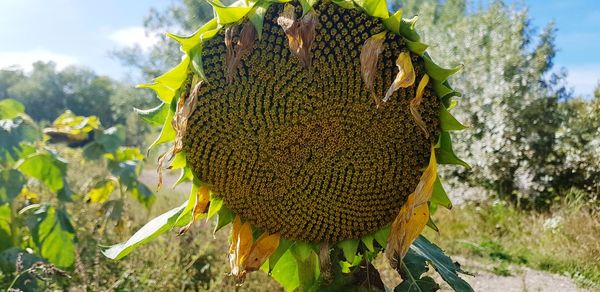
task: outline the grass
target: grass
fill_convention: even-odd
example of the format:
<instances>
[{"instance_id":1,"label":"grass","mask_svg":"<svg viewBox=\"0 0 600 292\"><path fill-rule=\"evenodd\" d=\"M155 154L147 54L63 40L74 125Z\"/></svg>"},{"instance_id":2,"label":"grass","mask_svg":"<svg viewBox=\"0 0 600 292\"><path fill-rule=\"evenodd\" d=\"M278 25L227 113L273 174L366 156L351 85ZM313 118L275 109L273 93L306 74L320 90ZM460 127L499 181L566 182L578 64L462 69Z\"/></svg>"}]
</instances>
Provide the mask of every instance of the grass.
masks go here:
<instances>
[{"instance_id":1,"label":"grass","mask_svg":"<svg viewBox=\"0 0 600 292\"><path fill-rule=\"evenodd\" d=\"M468 204L456 207L451 211L441 209L433 216L441 233L428 230L426 235L451 254L483 260L487 260L495 266L491 270L498 275L510 275L509 264L523 265L536 269L569 276L575 280L579 286L591 288L600 288L600 219L600 214L588 208L585 204L569 195L548 212L523 211L502 202Z\"/></svg>"}]
</instances>

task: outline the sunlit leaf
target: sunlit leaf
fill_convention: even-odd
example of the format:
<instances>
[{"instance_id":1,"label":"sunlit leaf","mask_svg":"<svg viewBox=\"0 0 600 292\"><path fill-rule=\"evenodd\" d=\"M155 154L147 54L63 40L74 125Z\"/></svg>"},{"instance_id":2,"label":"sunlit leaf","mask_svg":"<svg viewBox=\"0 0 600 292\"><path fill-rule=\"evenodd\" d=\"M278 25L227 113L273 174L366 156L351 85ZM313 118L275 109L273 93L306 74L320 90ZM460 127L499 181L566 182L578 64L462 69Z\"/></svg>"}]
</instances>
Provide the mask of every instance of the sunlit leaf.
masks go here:
<instances>
[{"instance_id":1,"label":"sunlit leaf","mask_svg":"<svg viewBox=\"0 0 600 292\"><path fill-rule=\"evenodd\" d=\"M163 125L167 116L169 109L168 103L162 103L154 108L149 109L145 110L134 108L135 111L144 121L153 126L158 126Z\"/></svg>"},{"instance_id":2,"label":"sunlit leaf","mask_svg":"<svg viewBox=\"0 0 600 292\"><path fill-rule=\"evenodd\" d=\"M438 175L435 181L433 188L432 197L431 195L430 201L432 204L439 205L446 207L447 209L451 209L452 208L452 204L445 190L444 189L440 179Z\"/></svg>"},{"instance_id":3,"label":"sunlit leaf","mask_svg":"<svg viewBox=\"0 0 600 292\"><path fill-rule=\"evenodd\" d=\"M450 76L454 74L463 68L463 64L458 66L450 69L446 69L441 67L434 62L428 54L424 54L423 56L425 68L427 72L431 77L432 79L440 81L445 81Z\"/></svg>"},{"instance_id":4,"label":"sunlit leaf","mask_svg":"<svg viewBox=\"0 0 600 292\"><path fill-rule=\"evenodd\" d=\"M288 240L281 238L280 241L279 246L269 258L268 272L270 273L274 268L279 261L279 260L289 249L294 243L294 241Z\"/></svg>"},{"instance_id":5,"label":"sunlit leaf","mask_svg":"<svg viewBox=\"0 0 600 292\"><path fill-rule=\"evenodd\" d=\"M144 84L138 85L138 88L146 88L154 90L158 97L164 102L168 104L172 101L176 93L186 79L188 72L188 68L190 63L190 59L186 56L178 65L166 73L154 79L154 82L150 84Z\"/></svg>"},{"instance_id":6,"label":"sunlit leaf","mask_svg":"<svg viewBox=\"0 0 600 292\"><path fill-rule=\"evenodd\" d=\"M420 41L420 37L418 33L416 32L414 28L416 23L418 19L418 16L414 16L413 18L409 19L402 19L400 25L400 34L404 37L410 41L416 42Z\"/></svg>"},{"instance_id":7,"label":"sunlit leaf","mask_svg":"<svg viewBox=\"0 0 600 292\"><path fill-rule=\"evenodd\" d=\"M397 34L400 34L400 25L402 18L403 11L399 8L394 14L383 20L384 25L388 30Z\"/></svg>"},{"instance_id":8,"label":"sunlit leaf","mask_svg":"<svg viewBox=\"0 0 600 292\"><path fill-rule=\"evenodd\" d=\"M19 115L24 113L25 109L24 105L18 101L14 99L2 99L4 100L0 100L0 120L9 119L13 119Z\"/></svg>"},{"instance_id":9,"label":"sunlit leaf","mask_svg":"<svg viewBox=\"0 0 600 292\"><path fill-rule=\"evenodd\" d=\"M363 9L366 11L368 15L379 18L388 18L389 14L387 7L387 4L385 0L353 0L355 4Z\"/></svg>"},{"instance_id":10,"label":"sunlit leaf","mask_svg":"<svg viewBox=\"0 0 600 292\"><path fill-rule=\"evenodd\" d=\"M187 202L182 205L167 212L153 219L147 223L130 238L125 242L114 245L102 251L105 256L114 260L118 260L124 257L140 246L152 240L175 226L175 222L179 215L184 209Z\"/></svg>"},{"instance_id":11,"label":"sunlit leaf","mask_svg":"<svg viewBox=\"0 0 600 292\"><path fill-rule=\"evenodd\" d=\"M207 1L213 8L215 12L218 23L222 25L225 24L233 23L237 22L243 18L252 8L252 6L244 7L229 6L225 6L215 1L207 0Z\"/></svg>"},{"instance_id":12,"label":"sunlit leaf","mask_svg":"<svg viewBox=\"0 0 600 292\"><path fill-rule=\"evenodd\" d=\"M272 269L270 274L284 289L286 291L295 291L300 285L299 281L298 266L296 259L292 253L291 249L287 249L278 260L276 265Z\"/></svg>"},{"instance_id":13,"label":"sunlit leaf","mask_svg":"<svg viewBox=\"0 0 600 292\"><path fill-rule=\"evenodd\" d=\"M13 241L11 233L11 211L9 203L2 203L0 206L0 252L12 246L13 245Z\"/></svg>"},{"instance_id":14,"label":"sunlit leaf","mask_svg":"<svg viewBox=\"0 0 600 292\"><path fill-rule=\"evenodd\" d=\"M347 261L351 261L354 259L357 252L360 241L359 239L348 239L350 240L345 240L338 243L337 246L341 248L345 257Z\"/></svg>"},{"instance_id":15,"label":"sunlit leaf","mask_svg":"<svg viewBox=\"0 0 600 292\"><path fill-rule=\"evenodd\" d=\"M104 180L99 182L88 192L87 196L90 201L94 203L103 203L107 201L112 193L114 189L115 185L114 181L110 180Z\"/></svg>"},{"instance_id":16,"label":"sunlit leaf","mask_svg":"<svg viewBox=\"0 0 600 292\"><path fill-rule=\"evenodd\" d=\"M72 266L75 260L75 243L74 245L75 236L74 229L67 214L64 210L51 207L45 205L39 209L29 218L28 223L32 236L41 256L57 266L62 267L68 267Z\"/></svg>"},{"instance_id":17,"label":"sunlit leaf","mask_svg":"<svg viewBox=\"0 0 600 292\"><path fill-rule=\"evenodd\" d=\"M217 28L217 20L218 19L214 18L207 22L200 28L190 36L178 36L173 34L167 33L167 35L175 40L180 43L181 47L184 52L189 55L190 50L196 46L200 44L201 39L201 35L208 31L213 30Z\"/></svg>"},{"instance_id":18,"label":"sunlit leaf","mask_svg":"<svg viewBox=\"0 0 600 292\"><path fill-rule=\"evenodd\" d=\"M26 175L34 178L45 184L47 186L55 193L64 187L63 177L66 176L66 163L47 153L36 153L25 158L17 167L17 169Z\"/></svg>"}]
</instances>

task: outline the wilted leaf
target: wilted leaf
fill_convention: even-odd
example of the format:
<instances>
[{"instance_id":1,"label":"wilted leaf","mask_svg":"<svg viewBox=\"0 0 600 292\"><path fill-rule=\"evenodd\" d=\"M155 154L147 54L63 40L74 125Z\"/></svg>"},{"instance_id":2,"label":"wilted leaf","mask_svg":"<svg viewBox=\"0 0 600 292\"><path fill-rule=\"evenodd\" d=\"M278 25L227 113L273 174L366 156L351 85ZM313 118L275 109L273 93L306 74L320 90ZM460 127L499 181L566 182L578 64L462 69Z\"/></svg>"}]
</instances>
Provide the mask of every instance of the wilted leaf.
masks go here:
<instances>
[{"instance_id":1,"label":"wilted leaf","mask_svg":"<svg viewBox=\"0 0 600 292\"><path fill-rule=\"evenodd\" d=\"M417 88L416 96L411 100L409 105L410 111L416 123L424 132L426 137L429 137L429 132L428 134L427 128L419 112L418 108L422 100L425 88L429 81L429 76L426 74L424 74Z\"/></svg>"},{"instance_id":2,"label":"wilted leaf","mask_svg":"<svg viewBox=\"0 0 600 292\"><path fill-rule=\"evenodd\" d=\"M259 237L253 245L248 255L243 264L243 269L247 272L257 271L262 265L277 249L279 245L280 240L280 236L277 234L272 234L270 235L265 232Z\"/></svg>"},{"instance_id":3,"label":"wilted leaf","mask_svg":"<svg viewBox=\"0 0 600 292\"><path fill-rule=\"evenodd\" d=\"M408 196L407 200L402 207L393 223L386 251L386 256L394 268L398 269L400 262L408 250L411 244L423 230L429 220L429 207L427 203L431 197L434 183L437 177L437 164L435 156L435 150L432 145L429 164L422 175L418 184L414 192Z\"/></svg>"},{"instance_id":4,"label":"wilted leaf","mask_svg":"<svg viewBox=\"0 0 600 292\"><path fill-rule=\"evenodd\" d=\"M386 33L385 31L378 34L372 36L366 40L361 49L360 62L361 60L361 74L364 82L367 89L371 94L375 102L377 107L381 107L381 101L374 91L373 84L377 75L377 67L378 61L380 56L383 51L383 43L386 37Z\"/></svg>"},{"instance_id":5,"label":"wilted leaf","mask_svg":"<svg viewBox=\"0 0 600 292\"><path fill-rule=\"evenodd\" d=\"M384 98L383 97L383 101L386 102L391 98L392 94L400 88L405 88L409 87L413 85L416 77L413 65L411 59L410 53L406 52L401 52L398 57L396 61L396 65L398 69L398 72L394 80L388 89Z\"/></svg>"},{"instance_id":6,"label":"wilted leaf","mask_svg":"<svg viewBox=\"0 0 600 292\"><path fill-rule=\"evenodd\" d=\"M305 68L310 68L312 61L311 47L315 36L315 28L317 20L316 14L312 11L309 12L297 21L294 10L294 6L286 4L284 10L277 19L277 23L282 27L288 39L288 44L291 52L300 59Z\"/></svg>"}]
</instances>

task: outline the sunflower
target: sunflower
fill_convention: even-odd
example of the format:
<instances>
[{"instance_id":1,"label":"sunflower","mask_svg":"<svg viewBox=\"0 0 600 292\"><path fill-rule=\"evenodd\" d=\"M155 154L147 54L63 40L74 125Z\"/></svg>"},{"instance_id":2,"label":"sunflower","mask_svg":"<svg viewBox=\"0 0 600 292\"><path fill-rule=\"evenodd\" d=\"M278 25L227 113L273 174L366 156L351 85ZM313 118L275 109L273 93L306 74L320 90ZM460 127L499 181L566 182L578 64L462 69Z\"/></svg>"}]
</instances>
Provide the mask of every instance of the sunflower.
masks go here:
<instances>
[{"instance_id":1,"label":"sunflower","mask_svg":"<svg viewBox=\"0 0 600 292\"><path fill-rule=\"evenodd\" d=\"M150 122L164 123L162 132L152 146L172 141L172 147L159 158L159 173L167 162L170 169L182 169L181 180L193 181L189 201L166 216L168 227L179 226L182 234L201 218L216 218L216 231L232 223L229 256L232 275L241 283L248 273L263 268L271 272L286 253L292 254L299 272L308 266L317 271L312 276L321 288L332 283L341 261L345 274L364 260L368 263L383 250L392 267L402 273L402 260L427 224L435 228L429 213L439 205L451 207L437 173L437 163L469 166L453 153L449 132L465 128L448 112L456 103L450 98L461 95L450 87L447 78L462 67L446 69L434 64L414 28L417 19L403 19L401 10L389 15L385 0L282 1L260 0L226 6L212 1L215 17L189 37L169 35L180 43L184 56L178 66L143 87L154 89L163 103L155 109L139 112ZM112 258L122 257L126 248L136 244L129 241L106 252Z\"/></svg>"}]
</instances>

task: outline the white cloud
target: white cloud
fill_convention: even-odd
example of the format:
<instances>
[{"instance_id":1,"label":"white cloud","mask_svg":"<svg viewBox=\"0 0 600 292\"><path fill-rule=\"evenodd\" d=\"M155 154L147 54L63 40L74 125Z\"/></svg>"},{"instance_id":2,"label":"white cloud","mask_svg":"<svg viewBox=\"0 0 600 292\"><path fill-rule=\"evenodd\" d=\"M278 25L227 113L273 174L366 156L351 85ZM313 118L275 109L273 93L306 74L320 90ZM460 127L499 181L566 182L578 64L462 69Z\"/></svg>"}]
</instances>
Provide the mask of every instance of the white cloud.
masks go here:
<instances>
[{"instance_id":1,"label":"white cloud","mask_svg":"<svg viewBox=\"0 0 600 292\"><path fill-rule=\"evenodd\" d=\"M77 58L68 55L56 53L42 49L34 49L36 50L13 52L4 52L0 51L0 69L14 67L18 67L28 71L32 71L32 64L37 61L50 61L54 62L59 70L71 65L78 63Z\"/></svg>"},{"instance_id":2,"label":"white cloud","mask_svg":"<svg viewBox=\"0 0 600 292\"><path fill-rule=\"evenodd\" d=\"M120 29L109 34L108 38L119 45L128 47L131 46L138 45L145 50L158 42L158 37L154 36L147 35L143 27L135 26L136 27L131 27Z\"/></svg>"},{"instance_id":3,"label":"white cloud","mask_svg":"<svg viewBox=\"0 0 600 292\"><path fill-rule=\"evenodd\" d=\"M567 77L568 85L574 88L575 94L582 95L592 95L594 90L598 84L600 80L600 64L586 64L588 65L572 66L568 66L568 75Z\"/></svg>"}]
</instances>

